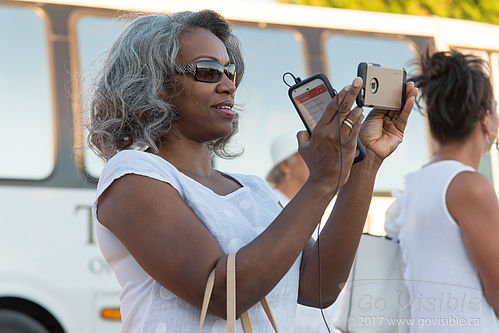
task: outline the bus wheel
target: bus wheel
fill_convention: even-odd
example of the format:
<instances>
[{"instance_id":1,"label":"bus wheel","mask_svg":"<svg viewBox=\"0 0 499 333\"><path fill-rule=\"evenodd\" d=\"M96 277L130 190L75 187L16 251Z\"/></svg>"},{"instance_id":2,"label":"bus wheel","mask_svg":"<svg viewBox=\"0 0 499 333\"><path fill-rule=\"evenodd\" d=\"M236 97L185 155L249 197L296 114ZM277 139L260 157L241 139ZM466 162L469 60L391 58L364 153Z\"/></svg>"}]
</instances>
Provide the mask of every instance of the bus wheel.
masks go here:
<instances>
[{"instance_id":1,"label":"bus wheel","mask_svg":"<svg viewBox=\"0 0 499 333\"><path fill-rule=\"evenodd\" d=\"M37 321L30 317L20 312L9 310L0 309L0 333L50 333L46 328Z\"/></svg>"}]
</instances>

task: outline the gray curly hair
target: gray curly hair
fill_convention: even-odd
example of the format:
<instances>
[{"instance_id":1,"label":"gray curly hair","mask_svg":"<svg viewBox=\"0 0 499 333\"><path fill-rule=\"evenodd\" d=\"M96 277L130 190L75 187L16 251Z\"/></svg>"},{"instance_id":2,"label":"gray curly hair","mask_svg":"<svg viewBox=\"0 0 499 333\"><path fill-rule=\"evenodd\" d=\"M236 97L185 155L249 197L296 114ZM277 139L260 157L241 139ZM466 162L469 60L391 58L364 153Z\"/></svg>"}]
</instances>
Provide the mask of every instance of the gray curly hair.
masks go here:
<instances>
[{"instance_id":1,"label":"gray curly hair","mask_svg":"<svg viewBox=\"0 0 499 333\"><path fill-rule=\"evenodd\" d=\"M184 32L199 28L207 29L220 39L225 45L231 62L236 65L236 86L238 86L244 74L244 63L237 38L233 35L229 23L216 12L208 10L197 12L182 12L171 15L148 15L137 18L128 25L111 47L110 51L90 102L90 119L88 140L90 148L104 160L108 160L119 151L132 148L144 148L148 147L157 153L160 142L169 132L173 123L179 116L174 105L165 98L165 89L173 88L177 74L175 70L177 56L179 51L179 36ZM237 131L239 118L235 116L233 123L233 130L230 135L210 143L210 150L221 158L233 158L241 154L232 154L226 150L226 145Z\"/></svg>"}]
</instances>

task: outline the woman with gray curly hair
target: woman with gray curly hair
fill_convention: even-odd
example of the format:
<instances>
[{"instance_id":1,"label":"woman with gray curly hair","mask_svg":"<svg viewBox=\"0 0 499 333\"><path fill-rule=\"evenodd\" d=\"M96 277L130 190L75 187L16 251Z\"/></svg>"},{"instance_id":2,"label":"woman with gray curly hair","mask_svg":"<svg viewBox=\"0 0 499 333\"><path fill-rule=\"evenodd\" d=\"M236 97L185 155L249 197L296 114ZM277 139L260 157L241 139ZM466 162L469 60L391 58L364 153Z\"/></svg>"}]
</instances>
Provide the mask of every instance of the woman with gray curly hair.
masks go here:
<instances>
[{"instance_id":1,"label":"woman with gray curly hair","mask_svg":"<svg viewBox=\"0 0 499 333\"><path fill-rule=\"evenodd\" d=\"M366 159L352 167L356 142L362 119L361 108L350 109L362 85L359 78L340 92L338 102L329 106L310 137L305 131L298 134L300 151L310 171L308 180L285 209L281 209L271 189L259 177L225 173L212 168L212 154L229 157L224 147L237 128L237 114L233 109L236 90L244 73L242 55L228 23L214 11L201 11L139 17L128 26L114 44L107 59L91 105L90 143L107 162L99 181L94 209L98 244L122 287L121 309L124 332L192 332L197 330L205 285L209 274L215 268L215 284L204 328L212 333L226 331L226 253L237 253L236 271L237 285L236 312L238 316L248 310L255 332L268 332L272 330L261 307L255 304L266 295L280 331L290 333L297 302L316 307L331 305L340 290L338 286L347 278L370 202L375 175L381 163L399 144L417 91L409 84L406 105L401 113L394 115L384 111L373 111L364 123L361 136L367 150ZM342 187L329 222L322 232L321 261L320 269L323 283L318 289L318 245L310 238L333 194L338 183ZM338 128L347 115L354 127L342 126L343 172L340 174Z\"/></svg>"},{"instance_id":2,"label":"woman with gray curly hair","mask_svg":"<svg viewBox=\"0 0 499 333\"><path fill-rule=\"evenodd\" d=\"M149 16L139 17L133 24L112 47L108 57L102 78L99 82L94 94L91 106L91 125L89 139L92 149L106 161L119 151L133 147L147 147L158 154L158 142L169 133L173 122L179 115L171 101L164 97L165 89L174 89L175 79L179 73L176 56L179 52L180 44L179 36L187 28L191 29L197 25L209 30L224 42L231 61L235 67L235 85L239 84L244 74L244 64L237 40L224 21L211 20L208 15L194 17L192 13L179 13L172 17L164 16ZM232 157L225 149L225 145L237 131L237 114L233 122L233 130L230 136L223 137L211 143L211 150L220 157ZM180 69L183 73L186 69ZM195 23L196 18L200 21Z\"/></svg>"}]
</instances>

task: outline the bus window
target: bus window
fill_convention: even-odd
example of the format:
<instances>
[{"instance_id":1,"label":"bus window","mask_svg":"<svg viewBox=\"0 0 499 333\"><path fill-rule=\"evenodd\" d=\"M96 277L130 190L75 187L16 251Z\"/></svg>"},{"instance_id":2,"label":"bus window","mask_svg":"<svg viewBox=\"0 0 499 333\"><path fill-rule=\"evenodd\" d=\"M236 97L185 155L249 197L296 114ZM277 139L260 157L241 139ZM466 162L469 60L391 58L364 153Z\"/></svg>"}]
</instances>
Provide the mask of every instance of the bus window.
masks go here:
<instances>
[{"instance_id":1,"label":"bus window","mask_svg":"<svg viewBox=\"0 0 499 333\"><path fill-rule=\"evenodd\" d=\"M290 71L301 77L306 77L304 53L298 36L293 31L235 26L234 32L240 41L246 67L244 78L236 93L236 107L240 109L239 132L233 139L230 145L230 151L237 152L244 148L244 155L232 160L215 159L215 168L231 172L254 174L264 178L272 165L270 151L270 144L276 136L287 129L305 129L287 94L288 87L282 81L283 73Z\"/></svg>"},{"instance_id":2,"label":"bus window","mask_svg":"<svg viewBox=\"0 0 499 333\"><path fill-rule=\"evenodd\" d=\"M357 65L361 62L377 63L386 67L400 68L405 67L409 76L415 69L413 65L417 53L408 41L400 39L390 39L374 37L343 35L329 35L325 41L325 49L327 57L327 65L329 76L333 85L338 91L343 87L351 82L356 75ZM429 129L427 129L425 117L414 108L405 131L404 141L393 154L386 159L379 171L375 185L375 192L384 192L401 191L404 187L404 176L408 173L416 170L430 159ZM370 111L366 107L365 112Z\"/></svg>"},{"instance_id":3,"label":"bus window","mask_svg":"<svg viewBox=\"0 0 499 333\"><path fill-rule=\"evenodd\" d=\"M24 7L0 7L0 44L2 48L0 55L0 120L0 153L1 158L0 169L0 178L39 180L46 178L53 172L55 160L53 116L53 111L47 40L47 34L44 20L34 10Z\"/></svg>"},{"instance_id":4,"label":"bus window","mask_svg":"<svg viewBox=\"0 0 499 333\"><path fill-rule=\"evenodd\" d=\"M104 62L106 56L113 42L126 25L126 20L108 17L84 16L77 22L77 33L78 53L80 68L80 78L82 102L82 110L85 117L85 122L87 122L88 110L88 104L96 78ZM86 139L89 132L84 128L84 140L85 144L84 151L85 168L87 173L94 178L98 178L104 166L104 162L94 153L88 147Z\"/></svg>"}]
</instances>

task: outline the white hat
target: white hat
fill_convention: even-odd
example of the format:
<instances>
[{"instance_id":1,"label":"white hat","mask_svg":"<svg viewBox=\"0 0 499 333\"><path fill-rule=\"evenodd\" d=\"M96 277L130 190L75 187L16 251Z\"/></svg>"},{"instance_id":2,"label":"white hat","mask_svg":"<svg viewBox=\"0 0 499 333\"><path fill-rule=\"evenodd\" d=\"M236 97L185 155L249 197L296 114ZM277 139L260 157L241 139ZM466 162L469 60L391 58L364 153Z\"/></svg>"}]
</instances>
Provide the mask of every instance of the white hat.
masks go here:
<instances>
[{"instance_id":1,"label":"white hat","mask_svg":"<svg viewBox=\"0 0 499 333\"><path fill-rule=\"evenodd\" d=\"M271 148L271 152L273 167L290 157L298 151L298 144L296 134L298 131L289 130L284 132L279 135L272 141Z\"/></svg>"}]
</instances>

